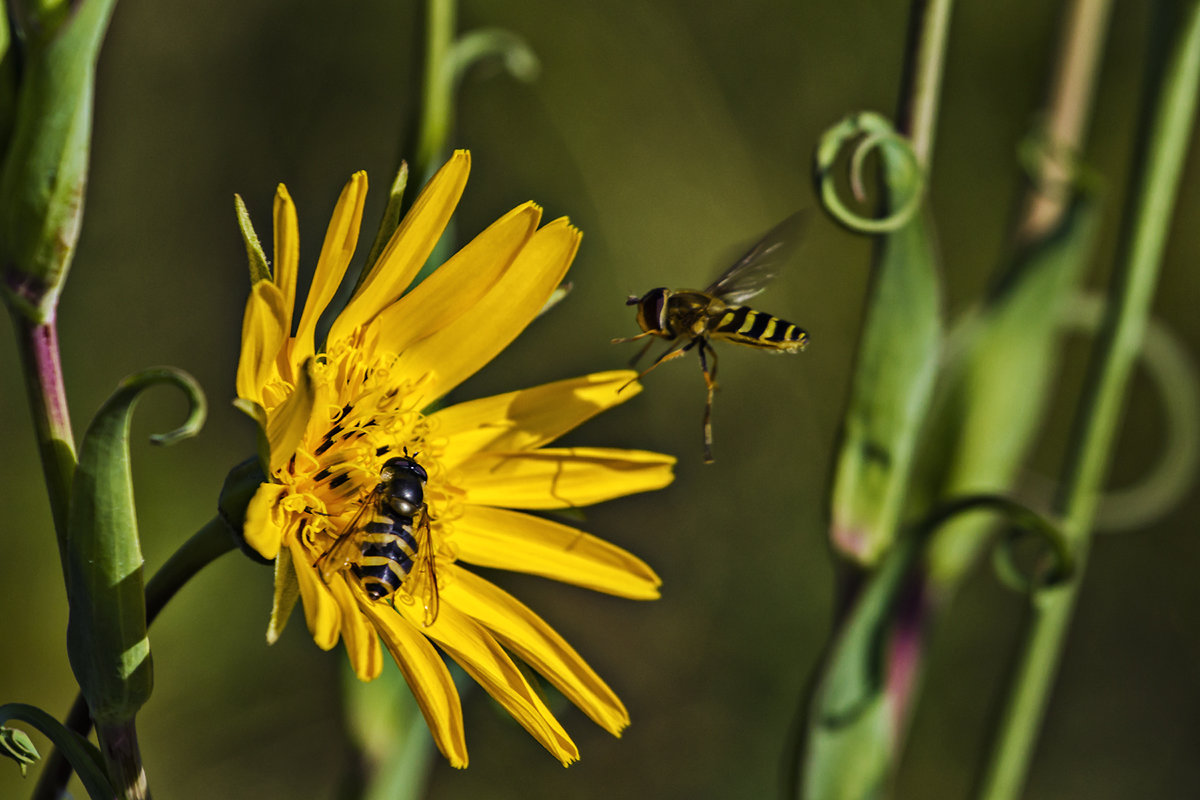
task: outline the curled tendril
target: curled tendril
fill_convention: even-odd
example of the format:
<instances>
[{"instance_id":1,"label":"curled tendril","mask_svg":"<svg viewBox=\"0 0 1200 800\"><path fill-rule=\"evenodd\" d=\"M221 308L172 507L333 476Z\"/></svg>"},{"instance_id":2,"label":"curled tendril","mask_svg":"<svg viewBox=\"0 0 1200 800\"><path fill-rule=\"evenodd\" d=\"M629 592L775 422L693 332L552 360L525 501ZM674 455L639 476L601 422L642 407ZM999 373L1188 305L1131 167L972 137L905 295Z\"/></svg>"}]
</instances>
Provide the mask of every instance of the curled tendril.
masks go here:
<instances>
[{"instance_id":1,"label":"curled tendril","mask_svg":"<svg viewBox=\"0 0 1200 800\"><path fill-rule=\"evenodd\" d=\"M514 78L527 83L536 79L540 72L540 61L528 43L518 35L504 29L478 29L464 34L455 41L449 54L454 84L458 85L467 71L475 64L488 59L498 59L506 71Z\"/></svg>"},{"instance_id":2,"label":"curled tendril","mask_svg":"<svg viewBox=\"0 0 1200 800\"><path fill-rule=\"evenodd\" d=\"M924 173L909 140L896 131L885 117L871 112L861 112L847 117L827 130L820 140L814 158L814 177L823 205L834 219L852 231L863 233L887 233L901 228L913 217L923 201L925 184ZM883 165L883 176L890 214L878 219L864 217L849 209L838 196L832 172L834 164L843 147L852 140L856 140L851 151L849 181L856 200L864 203L866 195L863 176L866 157L875 150L879 151Z\"/></svg>"},{"instance_id":3,"label":"curled tendril","mask_svg":"<svg viewBox=\"0 0 1200 800\"><path fill-rule=\"evenodd\" d=\"M1004 496L983 494L967 496L953 500L934 510L927 518L922 527L927 535L956 516L974 511L991 511L1003 517L1011 527L1010 532L1001 539L993 552L995 569L1000 580L1015 591L1025 593L1056 586L1070 579L1074 575L1075 561L1070 543L1063 531L1049 520L1026 506ZM1012 547L1023 535L1033 535L1043 542L1054 559L1053 564L1035 577L1026 576L1016 564Z\"/></svg>"},{"instance_id":4,"label":"curled tendril","mask_svg":"<svg viewBox=\"0 0 1200 800\"><path fill-rule=\"evenodd\" d=\"M207 405L204 393L197 381L187 373L174 367L154 367L136 373L124 379L119 386L118 392L136 394L148 386L163 383L169 383L178 387L185 395L189 404L188 416L182 424L173 430L165 433L151 435L150 440L153 444L167 446L196 435L202 427L207 413Z\"/></svg>"}]
</instances>

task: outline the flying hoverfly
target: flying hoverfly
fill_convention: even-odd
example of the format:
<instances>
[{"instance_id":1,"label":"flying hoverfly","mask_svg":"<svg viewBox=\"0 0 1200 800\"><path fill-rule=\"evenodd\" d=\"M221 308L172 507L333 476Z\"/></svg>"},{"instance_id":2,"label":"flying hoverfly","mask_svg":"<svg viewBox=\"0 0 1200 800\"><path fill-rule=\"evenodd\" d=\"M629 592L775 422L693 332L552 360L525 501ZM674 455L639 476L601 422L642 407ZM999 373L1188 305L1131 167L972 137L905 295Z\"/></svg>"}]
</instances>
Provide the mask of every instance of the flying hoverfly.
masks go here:
<instances>
[{"instance_id":1,"label":"flying hoverfly","mask_svg":"<svg viewBox=\"0 0 1200 800\"><path fill-rule=\"evenodd\" d=\"M717 355L710 342L720 340L775 352L796 352L805 348L809 338L807 332L794 324L743 304L759 294L786 263L796 241L804 217L799 211L774 227L744 255L702 291L655 288L640 297L630 296L625 304L637 307L637 321L643 332L635 336L615 339L614 343L635 341L647 337L657 337L672 342L667 350L637 377L642 377L662 363L682 356L691 349L697 350L707 390L707 399L703 422L705 463L713 463L711 412L716 381ZM630 363L636 363L651 346L652 338Z\"/></svg>"},{"instance_id":2,"label":"flying hoverfly","mask_svg":"<svg viewBox=\"0 0 1200 800\"><path fill-rule=\"evenodd\" d=\"M327 583L340 571L348 568L368 596L375 600L389 600L417 568L423 583L426 627L432 625L438 616L439 599L428 507L424 501L424 487L429 478L426 471L406 450L404 455L388 459L381 469L379 482L365 497L350 522L343 528L331 548L318 559L322 579Z\"/></svg>"}]
</instances>

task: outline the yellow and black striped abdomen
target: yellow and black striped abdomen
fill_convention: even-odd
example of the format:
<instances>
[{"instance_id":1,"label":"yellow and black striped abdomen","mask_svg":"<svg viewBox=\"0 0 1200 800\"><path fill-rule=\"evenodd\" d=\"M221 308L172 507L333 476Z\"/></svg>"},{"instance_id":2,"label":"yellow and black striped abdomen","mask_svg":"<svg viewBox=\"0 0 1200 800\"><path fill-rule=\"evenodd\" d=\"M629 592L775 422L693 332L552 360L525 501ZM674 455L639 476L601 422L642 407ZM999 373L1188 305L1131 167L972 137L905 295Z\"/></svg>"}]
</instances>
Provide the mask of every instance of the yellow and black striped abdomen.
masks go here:
<instances>
[{"instance_id":1,"label":"yellow and black striped abdomen","mask_svg":"<svg viewBox=\"0 0 1200 800\"><path fill-rule=\"evenodd\" d=\"M743 305L728 307L710 330L712 337L758 348L792 352L803 349L808 341L808 333L798 326L785 320Z\"/></svg>"},{"instance_id":2,"label":"yellow and black striped abdomen","mask_svg":"<svg viewBox=\"0 0 1200 800\"><path fill-rule=\"evenodd\" d=\"M384 598L398 590L411 571L417 554L418 544L413 534L413 519L405 516L391 516L382 508L375 513L374 517L365 527L358 540L361 552L352 570L369 596L375 599Z\"/></svg>"}]
</instances>

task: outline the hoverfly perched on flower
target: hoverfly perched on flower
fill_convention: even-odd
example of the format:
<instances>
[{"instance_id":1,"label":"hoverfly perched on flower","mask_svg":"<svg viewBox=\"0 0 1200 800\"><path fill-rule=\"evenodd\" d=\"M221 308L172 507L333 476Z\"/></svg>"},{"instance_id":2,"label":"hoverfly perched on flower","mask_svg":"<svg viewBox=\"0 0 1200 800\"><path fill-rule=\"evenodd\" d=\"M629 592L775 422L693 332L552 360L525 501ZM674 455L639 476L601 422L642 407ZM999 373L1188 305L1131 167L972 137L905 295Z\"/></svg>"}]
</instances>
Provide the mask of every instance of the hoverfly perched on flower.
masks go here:
<instances>
[{"instance_id":1,"label":"hoverfly perched on flower","mask_svg":"<svg viewBox=\"0 0 1200 800\"><path fill-rule=\"evenodd\" d=\"M391 458L381 468L379 482L362 501L359 508L332 545L318 560L322 579L327 583L340 571L348 568L371 600L388 600L406 581L416 566L423 581L426 626L432 625L438 616L439 600L428 507L424 501L424 490L428 477L426 470L405 450L405 455Z\"/></svg>"},{"instance_id":2,"label":"hoverfly perched on flower","mask_svg":"<svg viewBox=\"0 0 1200 800\"><path fill-rule=\"evenodd\" d=\"M667 350L640 374L639 379L661 364L696 348L707 389L707 399L703 422L705 463L713 463L711 412L716 380L717 355L711 344L711 340L722 340L775 352L796 352L805 348L809 338L807 332L791 322L751 308L743 304L760 293L789 259L804 216L798 211L773 228L744 255L704 290L672 290L662 287L653 289L640 297L630 296L625 304L637 306L637 321L643 332L635 336L615 339L614 344L634 341L647 337L658 337L672 342ZM635 364L649 349L652 339L630 362Z\"/></svg>"}]
</instances>

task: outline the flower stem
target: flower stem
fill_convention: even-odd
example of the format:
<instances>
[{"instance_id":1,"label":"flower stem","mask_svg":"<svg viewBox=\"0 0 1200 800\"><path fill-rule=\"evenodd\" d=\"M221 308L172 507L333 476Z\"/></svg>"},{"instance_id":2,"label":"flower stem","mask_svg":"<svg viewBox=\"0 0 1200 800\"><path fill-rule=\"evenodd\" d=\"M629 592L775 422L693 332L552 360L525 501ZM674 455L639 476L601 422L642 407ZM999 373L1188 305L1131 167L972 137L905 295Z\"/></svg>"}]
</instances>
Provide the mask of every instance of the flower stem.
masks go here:
<instances>
[{"instance_id":1,"label":"flower stem","mask_svg":"<svg viewBox=\"0 0 1200 800\"><path fill-rule=\"evenodd\" d=\"M997 736L978 796L983 800L1003 800L1018 797L1024 784L1081 582L1091 538L1092 519L1120 417L1127 382L1143 336L1194 119L1200 84L1200 0L1178 4L1178 19L1161 20L1157 30L1177 32L1167 47L1151 47L1151 52L1166 52L1164 67L1151 73L1160 80L1152 86L1140 133L1136 190L1131 197L1113 292L1089 374L1068 457L1064 485L1055 505L1076 554L1076 578L1062 587L1046 590L1033 597L1031 623L1013 678Z\"/></svg>"},{"instance_id":2,"label":"flower stem","mask_svg":"<svg viewBox=\"0 0 1200 800\"><path fill-rule=\"evenodd\" d=\"M63 379L55 320L36 322L14 310L13 316L29 402L43 467L60 554L65 572L66 532L72 478L77 461Z\"/></svg>"},{"instance_id":3,"label":"flower stem","mask_svg":"<svg viewBox=\"0 0 1200 800\"><path fill-rule=\"evenodd\" d=\"M1060 42L1047 101L1047 113L1041 133L1043 141L1015 233L1018 245L1040 240L1057 227L1070 202L1071 194L1067 189L1073 178L1071 167L1075 154L1080 151L1090 119L1101 55L1112 4L1112 0L1072 0L1065 11Z\"/></svg>"},{"instance_id":4,"label":"flower stem","mask_svg":"<svg viewBox=\"0 0 1200 800\"><path fill-rule=\"evenodd\" d=\"M897 128L909 138L918 162L924 170L928 171L933 148L950 16L953 0L915 0L910 21L910 40L908 50L910 57L905 66Z\"/></svg>"},{"instance_id":5,"label":"flower stem","mask_svg":"<svg viewBox=\"0 0 1200 800\"><path fill-rule=\"evenodd\" d=\"M436 165L441 163L452 123L453 103L453 73L449 56L453 45L457 14L456 0L426 0L426 28L420 117L415 154L415 173L422 183L430 178Z\"/></svg>"},{"instance_id":6,"label":"flower stem","mask_svg":"<svg viewBox=\"0 0 1200 800\"><path fill-rule=\"evenodd\" d=\"M121 800L150 800L151 797L145 772L142 766L137 740L136 729L133 718L119 723L107 723L97 727L97 737L110 780L117 792L117 797Z\"/></svg>"}]
</instances>

